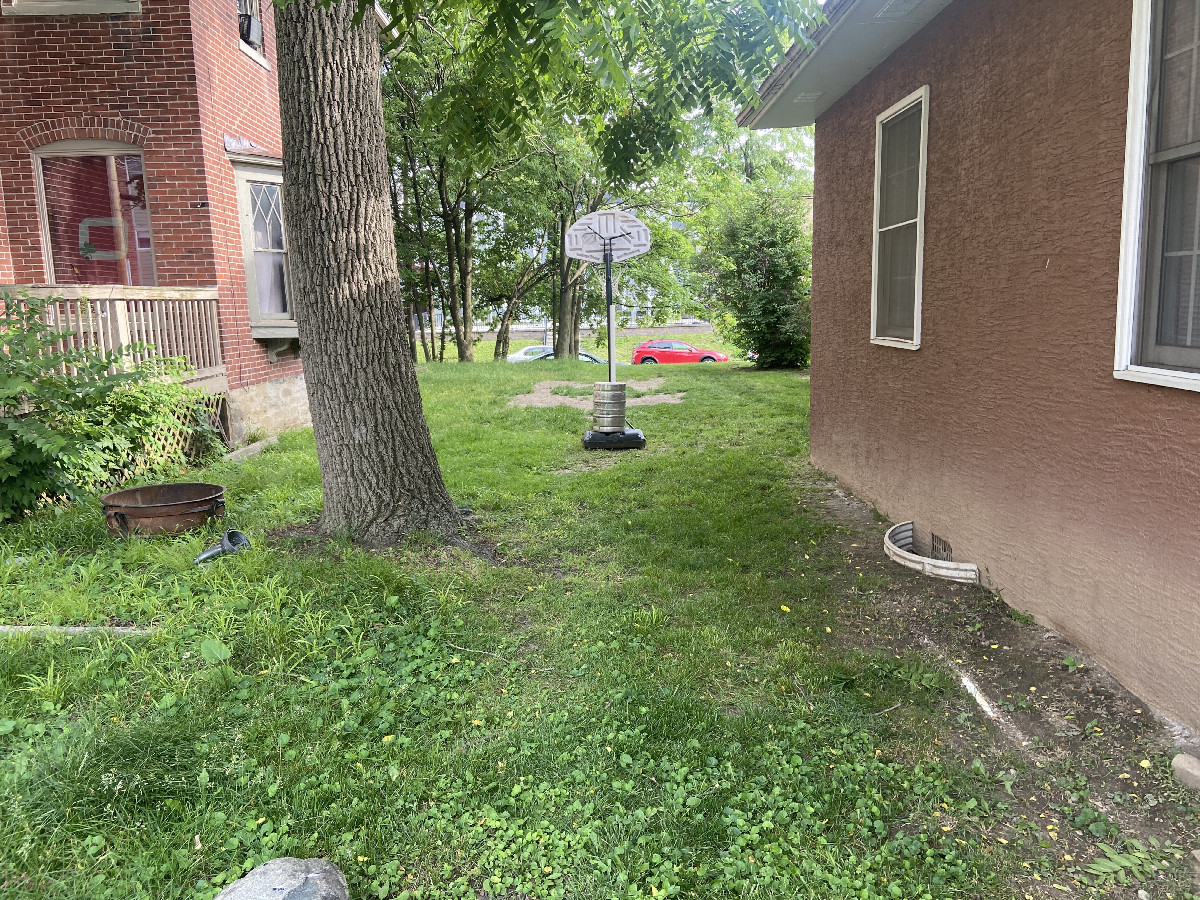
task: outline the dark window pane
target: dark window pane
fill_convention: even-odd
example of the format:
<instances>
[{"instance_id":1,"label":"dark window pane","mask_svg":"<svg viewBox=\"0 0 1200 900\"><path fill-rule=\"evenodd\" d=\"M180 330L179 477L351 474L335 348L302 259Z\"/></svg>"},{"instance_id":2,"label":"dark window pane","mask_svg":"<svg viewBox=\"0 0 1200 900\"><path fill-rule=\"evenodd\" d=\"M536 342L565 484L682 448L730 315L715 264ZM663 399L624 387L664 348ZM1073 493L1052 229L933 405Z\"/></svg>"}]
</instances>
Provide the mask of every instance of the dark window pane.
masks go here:
<instances>
[{"instance_id":1,"label":"dark window pane","mask_svg":"<svg viewBox=\"0 0 1200 900\"><path fill-rule=\"evenodd\" d=\"M1196 46L1200 36L1197 31L1198 0L1167 0L1164 4L1163 40L1161 70L1161 95L1158 132L1158 150L1165 150L1184 145L1200 139L1200 49Z\"/></svg>"},{"instance_id":2,"label":"dark window pane","mask_svg":"<svg viewBox=\"0 0 1200 900\"><path fill-rule=\"evenodd\" d=\"M881 136L880 187L880 208L879 227L883 228L915 219L918 214L920 182L920 164L922 117L922 104L918 104L883 125Z\"/></svg>"},{"instance_id":3,"label":"dark window pane","mask_svg":"<svg viewBox=\"0 0 1200 900\"><path fill-rule=\"evenodd\" d=\"M1200 158L1192 158L1169 164L1167 175L1166 217L1163 244L1165 252L1191 251L1197 247L1197 216L1200 211Z\"/></svg>"},{"instance_id":4,"label":"dark window pane","mask_svg":"<svg viewBox=\"0 0 1200 900\"><path fill-rule=\"evenodd\" d=\"M1197 0L1164 0L1164 31L1165 53L1169 55L1191 46L1197 41Z\"/></svg>"},{"instance_id":5,"label":"dark window pane","mask_svg":"<svg viewBox=\"0 0 1200 900\"><path fill-rule=\"evenodd\" d=\"M1163 150L1189 143L1193 138L1193 111L1192 107L1194 94L1193 75L1195 51L1187 50L1165 60L1163 65L1162 98L1159 133L1159 149Z\"/></svg>"},{"instance_id":6,"label":"dark window pane","mask_svg":"<svg viewBox=\"0 0 1200 900\"><path fill-rule=\"evenodd\" d=\"M1197 302L1196 289L1196 256L1192 254L1165 257L1164 261L1157 329L1157 343L1161 345L1200 348L1200 306Z\"/></svg>"},{"instance_id":7,"label":"dark window pane","mask_svg":"<svg viewBox=\"0 0 1200 900\"><path fill-rule=\"evenodd\" d=\"M878 306L876 318L876 332L877 336L913 340L914 334L916 284L916 261L917 223L912 223L879 233L878 266Z\"/></svg>"}]
</instances>

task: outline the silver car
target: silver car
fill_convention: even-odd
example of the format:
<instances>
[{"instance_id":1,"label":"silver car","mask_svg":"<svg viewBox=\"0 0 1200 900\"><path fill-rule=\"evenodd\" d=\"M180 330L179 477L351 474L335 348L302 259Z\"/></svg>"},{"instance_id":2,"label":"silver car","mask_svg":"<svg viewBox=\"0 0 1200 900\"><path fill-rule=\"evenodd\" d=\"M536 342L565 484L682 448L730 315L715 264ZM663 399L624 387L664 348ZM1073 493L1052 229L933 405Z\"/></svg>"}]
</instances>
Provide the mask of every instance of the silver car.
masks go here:
<instances>
[{"instance_id":1,"label":"silver car","mask_svg":"<svg viewBox=\"0 0 1200 900\"><path fill-rule=\"evenodd\" d=\"M550 346L542 345L538 345L524 348L514 353L508 355L506 358L508 362L526 362L540 357L548 353L552 353L554 348Z\"/></svg>"}]
</instances>

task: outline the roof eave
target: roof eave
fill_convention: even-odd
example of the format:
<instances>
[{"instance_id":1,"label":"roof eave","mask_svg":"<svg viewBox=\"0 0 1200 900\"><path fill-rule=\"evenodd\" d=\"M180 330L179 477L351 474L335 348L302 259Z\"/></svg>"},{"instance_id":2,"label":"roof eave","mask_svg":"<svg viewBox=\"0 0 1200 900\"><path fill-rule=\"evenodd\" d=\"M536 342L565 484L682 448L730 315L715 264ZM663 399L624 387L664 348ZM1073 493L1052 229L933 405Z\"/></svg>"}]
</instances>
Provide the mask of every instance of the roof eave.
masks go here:
<instances>
[{"instance_id":1,"label":"roof eave","mask_svg":"<svg viewBox=\"0 0 1200 900\"><path fill-rule=\"evenodd\" d=\"M826 21L810 35L809 42L795 44L784 60L760 86L758 103L743 109L736 120L740 126L758 129L810 125L833 104L941 12L952 0L830 0L825 9Z\"/></svg>"}]
</instances>

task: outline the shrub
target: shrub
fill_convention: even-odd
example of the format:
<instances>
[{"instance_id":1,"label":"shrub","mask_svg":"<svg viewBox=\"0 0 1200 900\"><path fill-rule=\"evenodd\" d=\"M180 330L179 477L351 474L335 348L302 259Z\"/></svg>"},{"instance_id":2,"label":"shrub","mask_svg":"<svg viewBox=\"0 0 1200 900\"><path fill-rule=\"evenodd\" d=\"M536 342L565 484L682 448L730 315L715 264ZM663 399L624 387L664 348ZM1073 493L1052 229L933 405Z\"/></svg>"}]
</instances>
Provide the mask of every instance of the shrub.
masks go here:
<instances>
[{"instance_id":1,"label":"shrub","mask_svg":"<svg viewBox=\"0 0 1200 900\"><path fill-rule=\"evenodd\" d=\"M800 199L783 190L757 189L743 203L729 210L712 251L715 298L728 315L715 318L717 325L725 324L723 337L743 350L758 352L756 365L763 368L808 366L810 343L810 274L811 244Z\"/></svg>"},{"instance_id":2,"label":"shrub","mask_svg":"<svg viewBox=\"0 0 1200 900\"><path fill-rule=\"evenodd\" d=\"M203 446L212 439L200 413L199 393L170 379L180 371L178 362L156 360L123 372L121 352L104 352L93 346L80 346L73 332L57 330L51 323L50 308L56 300L0 294L0 522L14 518L48 501L78 498L134 474L152 473L183 462L183 447L174 452L148 453L165 427L196 434Z\"/></svg>"}]
</instances>

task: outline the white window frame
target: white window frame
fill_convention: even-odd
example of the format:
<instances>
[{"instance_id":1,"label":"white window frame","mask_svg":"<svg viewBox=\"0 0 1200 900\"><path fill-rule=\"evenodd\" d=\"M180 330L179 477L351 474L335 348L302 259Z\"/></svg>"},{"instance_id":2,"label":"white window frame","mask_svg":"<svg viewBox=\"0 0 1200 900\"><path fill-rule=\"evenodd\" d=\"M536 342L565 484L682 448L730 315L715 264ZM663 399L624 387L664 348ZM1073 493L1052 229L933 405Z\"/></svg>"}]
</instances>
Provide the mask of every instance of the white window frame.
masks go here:
<instances>
[{"instance_id":1,"label":"white window frame","mask_svg":"<svg viewBox=\"0 0 1200 900\"><path fill-rule=\"evenodd\" d=\"M137 155L142 158L143 171L145 171L145 150L140 146L126 142L85 139L57 141L35 148L32 152L40 235L42 244L45 284L57 285L54 263L42 163L43 158L58 157ZM154 217L147 188L146 211L151 237L151 247L154 254L154 284L158 285L158 267L157 246L154 236Z\"/></svg>"},{"instance_id":2,"label":"white window frame","mask_svg":"<svg viewBox=\"0 0 1200 900\"><path fill-rule=\"evenodd\" d=\"M1114 367L1114 378L1200 392L1200 373L1140 365L1133 363L1138 341L1138 316L1144 280L1144 243L1149 217L1147 187L1149 172L1149 135L1153 61L1155 57L1153 21L1154 0L1134 0L1127 120L1127 133L1118 282L1118 296Z\"/></svg>"},{"instance_id":3,"label":"white window frame","mask_svg":"<svg viewBox=\"0 0 1200 900\"><path fill-rule=\"evenodd\" d=\"M283 185L282 161L274 158L229 154L234 170L238 212L242 246L242 256L252 337L259 339L282 339L298 337L295 315L290 269L285 265L285 286L289 310L287 314L270 315L264 316L260 311L255 263L252 206L250 194L250 182ZM287 225L284 221L285 248L287 245Z\"/></svg>"},{"instance_id":4,"label":"white window frame","mask_svg":"<svg viewBox=\"0 0 1200 900\"><path fill-rule=\"evenodd\" d=\"M266 50L265 43L266 39L265 28L265 20L263 10L264 3L260 0L258 7L258 14L257 18L263 31L263 45L257 47L241 38L240 25L241 5L238 3L239 17L239 31L238 38L239 50L264 69L270 72L270 64L265 54Z\"/></svg>"},{"instance_id":5,"label":"white window frame","mask_svg":"<svg viewBox=\"0 0 1200 900\"><path fill-rule=\"evenodd\" d=\"M0 15L9 16L47 16L137 14L141 12L141 0L3 0L0 10Z\"/></svg>"},{"instance_id":6,"label":"white window frame","mask_svg":"<svg viewBox=\"0 0 1200 900\"><path fill-rule=\"evenodd\" d=\"M925 209L930 86L924 85L883 112L876 118L876 135L872 275L870 341L874 344L915 351L921 347L921 335ZM922 112L918 199L913 339L909 340L879 335L877 328L879 281L879 262L882 161L882 138L884 125L918 103L922 104Z\"/></svg>"}]
</instances>

